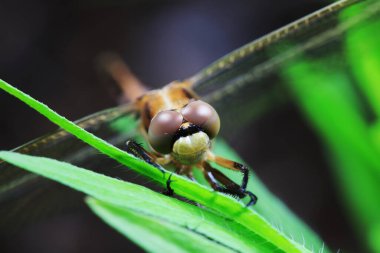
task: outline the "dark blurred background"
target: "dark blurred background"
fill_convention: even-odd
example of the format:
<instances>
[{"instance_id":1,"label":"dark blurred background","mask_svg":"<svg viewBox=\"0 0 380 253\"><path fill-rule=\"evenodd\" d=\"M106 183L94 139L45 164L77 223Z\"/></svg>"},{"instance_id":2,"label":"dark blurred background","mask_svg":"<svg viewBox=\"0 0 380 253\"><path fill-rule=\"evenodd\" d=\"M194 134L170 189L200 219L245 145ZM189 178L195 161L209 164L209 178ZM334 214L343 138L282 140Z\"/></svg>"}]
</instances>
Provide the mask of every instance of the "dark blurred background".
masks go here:
<instances>
[{"instance_id":1,"label":"dark blurred background","mask_svg":"<svg viewBox=\"0 0 380 253\"><path fill-rule=\"evenodd\" d=\"M271 31L326 5L330 1L304 0L282 1L275 0L259 1L45 1L4 1L0 1L0 64L1 78L18 87L70 119L74 120L102 109L117 105L117 100L112 87L108 87L96 71L95 60L98 55L106 51L118 52L142 81L152 87L159 87L173 80L189 77L226 53ZM333 184L334 181L317 138L294 106L288 105L256 122L246 141L228 140L255 169L255 171L268 187L288 205L293 211L310 225L334 251L341 249L358 252L359 248ZM100 252L111 251L116 252L137 251L130 244L88 212L40 223L10 238L2 238L0 252L52 252ZM9 95L0 92L0 149L11 149L54 129L54 125Z\"/></svg>"}]
</instances>

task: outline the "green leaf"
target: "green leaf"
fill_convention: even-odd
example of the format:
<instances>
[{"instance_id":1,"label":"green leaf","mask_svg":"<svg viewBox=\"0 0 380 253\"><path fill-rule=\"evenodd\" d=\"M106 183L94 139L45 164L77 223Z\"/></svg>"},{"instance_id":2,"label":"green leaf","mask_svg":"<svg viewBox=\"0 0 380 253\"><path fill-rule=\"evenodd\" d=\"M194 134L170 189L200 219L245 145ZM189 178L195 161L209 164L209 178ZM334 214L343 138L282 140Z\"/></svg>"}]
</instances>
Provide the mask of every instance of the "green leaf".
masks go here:
<instances>
[{"instance_id":1,"label":"green leaf","mask_svg":"<svg viewBox=\"0 0 380 253\"><path fill-rule=\"evenodd\" d=\"M168 240L165 244L176 243L184 244L184 240L166 233L170 230L174 233L182 233L187 234L184 238L190 244L194 244L196 248L206 242L211 247L227 249L232 252L274 252L277 248L266 240L232 220L225 218L222 214L218 214L158 193L144 187L126 182L83 169L73 165L47 158L29 156L7 151L0 151L0 158L15 165L61 183L95 198L100 201L91 200L89 206L108 223L140 245L145 248L149 242L154 243L148 247L155 246L154 242ZM137 231L149 231L156 234L157 241L149 241ZM190 239L189 234L195 238L193 243ZM139 223L142 221L149 221L149 223ZM95 206L94 201L100 204ZM125 223L130 223L129 228ZM138 228L139 224L143 227Z\"/></svg>"},{"instance_id":2,"label":"green leaf","mask_svg":"<svg viewBox=\"0 0 380 253\"><path fill-rule=\"evenodd\" d=\"M244 241L246 235L244 230L237 233L229 229L229 226L222 227L223 224L212 224L201 216L197 216L197 225L183 224L174 223L169 213L163 213L162 217L155 215L134 211L130 209L123 208L90 198L87 202L91 209L108 224L133 241L149 252L251 252L272 252L276 249L270 244L265 245L265 240L258 241L252 236L252 241ZM224 231L230 234L226 236L219 236ZM234 236L235 242L230 240ZM243 235L238 239L237 235ZM184 223L189 222L184 219ZM171 205L166 208L170 209Z\"/></svg>"},{"instance_id":3,"label":"green leaf","mask_svg":"<svg viewBox=\"0 0 380 253\"><path fill-rule=\"evenodd\" d=\"M189 229L185 227L180 227L171 223L170 221L158 219L154 217L135 212L92 199L88 199L87 202L92 210L106 222L113 227L149 252L219 252L238 252L238 251L213 242L193 232Z\"/></svg>"}]
</instances>

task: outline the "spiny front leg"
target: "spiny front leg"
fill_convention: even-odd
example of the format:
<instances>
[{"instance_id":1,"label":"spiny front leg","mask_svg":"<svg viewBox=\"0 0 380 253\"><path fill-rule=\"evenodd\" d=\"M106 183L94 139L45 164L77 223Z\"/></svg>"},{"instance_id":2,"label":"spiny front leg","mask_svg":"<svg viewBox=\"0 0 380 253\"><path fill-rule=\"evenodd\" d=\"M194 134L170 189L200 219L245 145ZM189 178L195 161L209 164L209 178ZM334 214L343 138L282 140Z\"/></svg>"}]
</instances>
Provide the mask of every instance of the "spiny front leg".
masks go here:
<instances>
[{"instance_id":1,"label":"spiny front leg","mask_svg":"<svg viewBox=\"0 0 380 253\"><path fill-rule=\"evenodd\" d=\"M128 140L126 143L126 151L136 157L152 165L157 168L162 172L165 173L164 169L160 165L155 162L157 159L157 157L152 154L144 149L140 144L133 140Z\"/></svg>"},{"instance_id":2,"label":"spiny front leg","mask_svg":"<svg viewBox=\"0 0 380 253\"><path fill-rule=\"evenodd\" d=\"M237 184L230 179L221 172L212 167L209 163L205 162L204 161L202 165L203 169L203 172L206 179L213 188L214 189L220 192L243 198L248 195L250 198L250 200L246 206L250 206L256 203L257 201L257 197L252 193L248 191L247 191ZM224 187L220 185L220 183L224 185Z\"/></svg>"},{"instance_id":3,"label":"spiny front leg","mask_svg":"<svg viewBox=\"0 0 380 253\"><path fill-rule=\"evenodd\" d=\"M157 168L165 175L165 171L160 164L166 164L171 162L163 157L158 157L147 151L139 144L136 141L132 140L128 140L126 143L127 149L126 151L131 154L140 159L141 159ZM171 178L172 174L171 173L168 179L167 178L166 186L166 190L163 192L165 195L172 196L174 193L173 189L170 187L170 183L172 182Z\"/></svg>"},{"instance_id":4,"label":"spiny front leg","mask_svg":"<svg viewBox=\"0 0 380 253\"><path fill-rule=\"evenodd\" d=\"M170 185L172 181L171 178L173 174L172 172L166 182L166 190L162 192L164 194L168 196L172 196L174 195L174 191L171 187Z\"/></svg>"}]
</instances>

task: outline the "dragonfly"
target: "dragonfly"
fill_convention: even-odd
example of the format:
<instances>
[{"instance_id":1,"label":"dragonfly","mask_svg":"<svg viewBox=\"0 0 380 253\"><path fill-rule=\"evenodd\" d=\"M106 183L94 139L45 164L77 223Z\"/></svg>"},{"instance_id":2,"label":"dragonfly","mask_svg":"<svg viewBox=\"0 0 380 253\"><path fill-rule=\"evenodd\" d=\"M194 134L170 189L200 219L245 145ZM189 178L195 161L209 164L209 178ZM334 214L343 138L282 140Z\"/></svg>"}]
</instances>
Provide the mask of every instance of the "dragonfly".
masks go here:
<instances>
[{"instance_id":1,"label":"dragonfly","mask_svg":"<svg viewBox=\"0 0 380 253\"><path fill-rule=\"evenodd\" d=\"M213 107L199 98L191 88L191 81L174 81L161 89L145 92L137 78L131 75L129 70L117 56L108 55L107 59L103 64L123 89L124 99L132 100L131 104L138 113L141 120L140 130L148 141L154 153L146 151L143 147L133 140L129 140L126 144L128 152L160 169L162 165L174 164L177 173L185 175L194 181L192 170L194 166L202 170L204 176L214 190L242 198L249 196L250 200L246 206L251 206L257 202L257 196L246 189L249 177L249 168L242 164L216 155L211 151L211 140L217 136L220 128L220 117ZM212 167L209 161L229 169L243 173L243 179L240 187L221 172ZM168 179L166 193L171 196L173 192L170 186L170 178Z\"/></svg>"},{"instance_id":2,"label":"dragonfly","mask_svg":"<svg viewBox=\"0 0 380 253\"><path fill-rule=\"evenodd\" d=\"M242 125L281 104L287 99L285 90L277 74L281 67L300 55L311 52L333 42L361 20L342 23L336 20L341 10L361 0L341 0L262 37L236 50L216 61L193 76L179 83L186 84L187 89L197 95L192 96L187 102L197 102L190 99L199 98L206 103L212 105L219 114L221 119L221 125L227 129L231 127L240 128L233 122L223 121L224 116L234 113L236 120ZM0 216L2 228L7 228L7 224L13 227L44 216L66 207L71 203L77 203L82 196L58 184L21 170L5 163L0 163ZM41 137L13 150L17 152L39 156L44 156L68 162L92 170L110 175L117 175L111 168L117 167L116 162L99 155L97 151L78 140L63 130L58 129L54 132ZM137 133L138 124L126 124L122 130L118 127L123 120L130 121L136 110L135 106L129 102L88 116L75 122L80 126L118 147L123 147L127 139L132 139ZM244 197L247 193L241 185L237 191L232 192ZM225 96L233 106L223 106ZM134 154L141 157L146 151L140 150ZM253 193L249 193L252 203L256 202ZM64 196L68 202L63 204L60 200ZM149 136L149 124L145 124L146 129ZM239 107L239 116L234 110ZM28 214L22 213L25 209L29 210ZM367 14L364 18L368 18L372 14ZM271 101L269 105L264 101ZM161 148L158 143L157 149ZM204 171L213 170L209 168ZM128 80L132 82L137 80Z\"/></svg>"}]
</instances>

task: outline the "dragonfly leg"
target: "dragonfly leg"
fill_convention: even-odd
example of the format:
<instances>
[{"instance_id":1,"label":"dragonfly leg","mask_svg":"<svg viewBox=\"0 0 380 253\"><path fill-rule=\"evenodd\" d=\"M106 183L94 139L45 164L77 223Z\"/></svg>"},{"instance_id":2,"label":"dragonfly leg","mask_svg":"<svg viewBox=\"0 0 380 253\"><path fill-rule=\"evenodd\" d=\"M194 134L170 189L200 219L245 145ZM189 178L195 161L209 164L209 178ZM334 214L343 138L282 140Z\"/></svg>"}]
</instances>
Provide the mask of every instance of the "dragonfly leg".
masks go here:
<instances>
[{"instance_id":1,"label":"dragonfly leg","mask_svg":"<svg viewBox=\"0 0 380 253\"><path fill-rule=\"evenodd\" d=\"M155 162L159 159L157 157L144 149L140 144L133 140L128 140L126 143L126 151L131 154L140 159L141 159L159 169L164 175L165 171L162 167L162 166Z\"/></svg>"},{"instance_id":2,"label":"dragonfly leg","mask_svg":"<svg viewBox=\"0 0 380 253\"><path fill-rule=\"evenodd\" d=\"M243 174L242 185L241 183L241 187L245 192L248 183L249 177L249 168L244 165L234 161L218 156L216 156L212 154L210 154L208 158L209 160L214 162L219 165L225 168L230 169L235 171L239 171Z\"/></svg>"},{"instance_id":3,"label":"dragonfly leg","mask_svg":"<svg viewBox=\"0 0 380 253\"><path fill-rule=\"evenodd\" d=\"M204 172L203 170L204 174L205 177L213 188L214 189L218 191L226 193L231 194L240 198L246 197L240 186L231 180L221 172L212 167L209 163L205 162L203 164Z\"/></svg>"},{"instance_id":4,"label":"dragonfly leg","mask_svg":"<svg viewBox=\"0 0 380 253\"><path fill-rule=\"evenodd\" d=\"M258 199L256 195L235 183L221 172L212 167L209 163L205 162L203 164L204 171L203 172L206 179L215 190L241 198L244 198L245 196L249 196L250 200L246 206L250 206L256 203ZM223 186L219 185L220 182Z\"/></svg>"},{"instance_id":5,"label":"dragonfly leg","mask_svg":"<svg viewBox=\"0 0 380 253\"><path fill-rule=\"evenodd\" d=\"M171 178L173 174L174 173L171 173L167 181L166 182L166 191L165 189L162 193L168 196L172 196L174 195L174 191L171 187L170 185L172 181Z\"/></svg>"},{"instance_id":6,"label":"dragonfly leg","mask_svg":"<svg viewBox=\"0 0 380 253\"><path fill-rule=\"evenodd\" d=\"M128 140L126 143L127 148L127 152L135 156L136 157L141 159L157 168L164 174L165 174L165 170L162 168L160 164L166 164L170 162L170 160L169 160L164 157L158 157L147 151L139 144L133 140ZM172 182L171 178L172 176L172 172L166 182L166 190L162 192L166 195L171 196L174 194L174 190L171 188L170 183Z\"/></svg>"}]
</instances>

